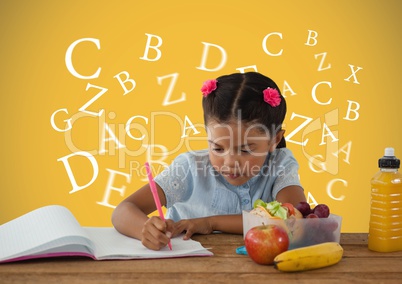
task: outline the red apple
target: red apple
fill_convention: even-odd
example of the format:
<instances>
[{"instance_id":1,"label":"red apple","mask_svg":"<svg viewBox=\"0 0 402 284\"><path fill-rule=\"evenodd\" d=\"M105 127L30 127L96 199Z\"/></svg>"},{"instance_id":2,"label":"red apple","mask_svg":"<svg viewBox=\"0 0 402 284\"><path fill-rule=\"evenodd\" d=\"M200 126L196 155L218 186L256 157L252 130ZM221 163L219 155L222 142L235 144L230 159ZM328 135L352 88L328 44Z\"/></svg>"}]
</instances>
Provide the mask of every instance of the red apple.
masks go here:
<instances>
[{"instance_id":1,"label":"red apple","mask_svg":"<svg viewBox=\"0 0 402 284\"><path fill-rule=\"evenodd\" d=\"M245 237L245 246L248 254L253 261L259 264L272 264L275 257L279 254L287 250L289 246L289 238L287 233L284 228L276 225L264 225L251 228L247 233Z\"/></svg>"}]
</instances>

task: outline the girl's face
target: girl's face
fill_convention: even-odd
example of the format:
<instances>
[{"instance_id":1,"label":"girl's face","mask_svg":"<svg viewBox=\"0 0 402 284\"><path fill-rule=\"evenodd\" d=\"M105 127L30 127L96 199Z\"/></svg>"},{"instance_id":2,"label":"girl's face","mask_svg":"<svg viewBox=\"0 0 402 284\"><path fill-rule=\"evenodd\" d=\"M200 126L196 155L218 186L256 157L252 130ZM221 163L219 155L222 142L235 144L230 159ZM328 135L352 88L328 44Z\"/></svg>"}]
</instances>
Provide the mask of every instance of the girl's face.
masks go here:
<instances>
[{"instance_id":1,"label":"girl's face","mask_svg":"<svg viewBox=\"0 0 402 284\"><path fill-rule=\"evenodd\" d=\"M279 131L274 139L270 139L269 134L261 131L261 128L256 125L252 125L248 126L236 120L222 124L215 121L209 121L207 125L209 148L209 157L212 165L231 185L242 185L251 178L259 173L269 152L272 152L283 136L283 131Z\"/></svg>"}]
</instances>

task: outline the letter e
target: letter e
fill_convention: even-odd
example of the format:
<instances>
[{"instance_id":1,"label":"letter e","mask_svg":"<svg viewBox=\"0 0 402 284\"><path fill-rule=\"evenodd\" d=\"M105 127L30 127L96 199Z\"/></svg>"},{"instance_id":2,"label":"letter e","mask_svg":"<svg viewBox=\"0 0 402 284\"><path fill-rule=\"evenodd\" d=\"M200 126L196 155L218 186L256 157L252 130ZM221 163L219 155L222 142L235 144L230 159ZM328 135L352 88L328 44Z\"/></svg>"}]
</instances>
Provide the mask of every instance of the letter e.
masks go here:
<instances>
[{"instance_id":1,"label":"letter e","mask_svg":"<svg viewBox=\"0 0 402 284\"><path fill-rule=\"evenodd\" d=\"M120 192L120 196L124 196L124 191L125 193L126 186L123 186L119 188L113 186L113 183L115 179L116 174L123 175L126 179L127 183L131 183L131 177L129 174L109 169L105 169L111 174L109 174L109 178L106 186L104 196L102 201L101 202L97 202L97 204L108 207L112 208L116 208L116 206L110 204L109 201L110 196L112 191L114 190L115 191Z\"/></svg>"}]
</instances>

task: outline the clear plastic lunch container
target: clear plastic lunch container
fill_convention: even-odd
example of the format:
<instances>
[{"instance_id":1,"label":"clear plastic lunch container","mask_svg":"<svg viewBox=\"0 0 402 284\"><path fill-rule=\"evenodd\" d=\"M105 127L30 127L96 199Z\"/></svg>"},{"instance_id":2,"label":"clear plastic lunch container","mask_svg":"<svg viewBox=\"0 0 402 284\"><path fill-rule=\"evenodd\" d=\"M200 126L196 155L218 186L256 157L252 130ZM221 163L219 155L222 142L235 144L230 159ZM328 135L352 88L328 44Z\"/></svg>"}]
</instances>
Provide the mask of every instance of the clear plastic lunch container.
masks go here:
<instances>
[{"instance_id":1,"label":"clear plastic lunch container","mask_svg":"<svg viewBox=\"0 0 402 284\"><path fill-rule=\"evenodd\" d=\"M337 215L332 214L327 218L302 218L298 219L294 218L289 218L285 220L273 218L268 218L250 214L250 211L243 211L242 215L243 217L243 230L244 238L249 229L256 226L273 224L280 226L286 230L288 234L290 243L289 244L289 249L292 249L327 242L340 242L340 237L342 217Z\"/></svg>"}]
</instances>

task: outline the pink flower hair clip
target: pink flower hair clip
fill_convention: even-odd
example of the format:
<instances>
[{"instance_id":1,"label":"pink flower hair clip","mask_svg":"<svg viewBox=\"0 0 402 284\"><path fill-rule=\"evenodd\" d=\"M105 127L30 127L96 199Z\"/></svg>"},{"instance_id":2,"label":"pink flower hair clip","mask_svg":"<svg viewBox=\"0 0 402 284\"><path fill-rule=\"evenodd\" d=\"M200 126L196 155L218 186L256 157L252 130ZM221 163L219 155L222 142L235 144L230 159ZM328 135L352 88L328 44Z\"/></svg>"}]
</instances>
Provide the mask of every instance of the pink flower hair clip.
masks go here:
<instances>
[{"instance_id":1,"label":"pink flower hair clip","mask_svg":"<svg viewBox=\"0 0 402 284\"><path fill-rule=\"evenodd\" d=\"M267 89L263 90L264 97L264 101L266 102L273 107L277 107L280 103L281 102L281 98L277 89L268 87Z\"/></svg>"},{"instance_id":2,"label":"pink flower hair clip","mask_svg":"<svg viewBox=\"0 0 402 284\"><path fill-rule=\"evenodd\" d=\"M206 97L212 92L217 89L217 80L215 79L211 80L208 80L204 82L202 88L201 87L201 92L202 92L204 97Z\"/></svg>"}]
</instances>

